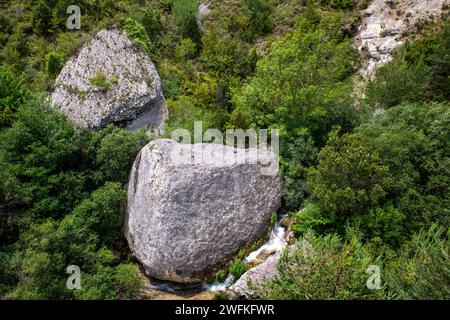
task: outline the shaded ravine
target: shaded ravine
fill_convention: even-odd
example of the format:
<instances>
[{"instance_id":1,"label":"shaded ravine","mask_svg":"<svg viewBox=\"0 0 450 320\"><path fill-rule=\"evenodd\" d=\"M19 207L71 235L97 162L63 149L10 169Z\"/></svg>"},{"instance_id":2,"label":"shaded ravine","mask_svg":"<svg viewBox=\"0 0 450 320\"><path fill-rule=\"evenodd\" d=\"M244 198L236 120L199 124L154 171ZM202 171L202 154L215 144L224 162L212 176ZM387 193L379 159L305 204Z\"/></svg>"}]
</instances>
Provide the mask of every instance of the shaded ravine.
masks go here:
<instances>
[{"instance_id":1,"label":"shaded ravine","mask_svg":"<svg viewBox=\"0 0 450 320\"><path fill-rule=\"evenodd\" d=\"M157 300L206 300L213 299L216 293L226 291L237 280L232 274L228 274L223 282L216 282L201 284L191 284L189 285L153 279L145 277L145 296L150 299ZM280 223L283 218L287 217L286 213L278 216L270 233L269 240L259 248L249 254L243 261L252 268L263 262L274 253L282 251L287 245L287 229Z\"/></svg>"}]
</instances>

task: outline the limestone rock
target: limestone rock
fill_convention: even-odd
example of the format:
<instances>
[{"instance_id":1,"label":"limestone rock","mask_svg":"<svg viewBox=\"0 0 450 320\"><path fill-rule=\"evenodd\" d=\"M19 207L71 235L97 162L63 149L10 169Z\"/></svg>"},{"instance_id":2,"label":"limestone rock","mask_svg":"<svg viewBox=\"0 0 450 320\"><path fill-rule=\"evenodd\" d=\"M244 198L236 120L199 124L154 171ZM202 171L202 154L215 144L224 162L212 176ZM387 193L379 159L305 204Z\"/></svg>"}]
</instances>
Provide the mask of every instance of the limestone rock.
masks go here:
<instances>
[{"instance_id":1,"label":"limestone rock","mask_svg":"<svg viewBox=\"0 0 450 320\"><path fill-rule=\"evenodd\" d=\"M180 144L172 140L162 139L153 141L141 150L133 166L128 187L128 202L125 223L125 234L132 251L143 266L148 275L158 279L184 283L193 283L205 281L211 277L213 272L242 248L262 238L268 231L271 214L281 207L281 179L278 174L266 175L267 163L276 159L274 154L260 151L237 149L216 144L202 144L190 145ZM192 164L177 157L180 152L187 156L184 160L195 159ZM255 156L259 162L255 164Z\"/></svg>"},{"instance_id":2,"label":"limestone rock","mask_svg":"<svg viewBox=\"0 0 450 320\"><path fill-rule=\"evenodd\" d=\"M110 123L114 123L134 129L141 127L147 127L160 130L168 113L162 91L161 80L153 63L148 57L128 36L118 29L104 29L98 33L87 43L67 62L56 80L50 99L53 104L57 106L77 125L96 129L103 127Z\"/></svg>"},{"instance_id":3,"label":"limestone rock","mask_svg":"<svg viewBox=\"0 0 450 320\"><path fill-rule=\"evenodd\" d=\"M360 72L364 79L371 79L375 70L381 65L391 60L395 50L403 44L408 37L408 33L413 33L424 24L430 22L439 17L443 14L445 0L373 0L366 10L362 12L362 22L360 26L358 34L355 39L355 44L361 52L365 53L366 57Z\"/></svg>"}]
</instances>

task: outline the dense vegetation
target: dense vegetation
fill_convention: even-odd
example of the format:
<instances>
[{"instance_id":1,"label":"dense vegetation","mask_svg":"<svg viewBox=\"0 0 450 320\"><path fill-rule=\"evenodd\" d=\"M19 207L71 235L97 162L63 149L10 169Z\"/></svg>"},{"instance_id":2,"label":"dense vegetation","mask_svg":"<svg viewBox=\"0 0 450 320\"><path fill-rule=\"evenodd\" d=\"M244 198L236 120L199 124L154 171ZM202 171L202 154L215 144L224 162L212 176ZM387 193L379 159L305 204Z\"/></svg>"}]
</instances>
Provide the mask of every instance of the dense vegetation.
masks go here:
<instances>
[{"instance_id":1,"label":"dense vegetation","mask_svg":"<svg viewBox=\"0 0 450 320\"><path fill-rule=\"evenodd\" d=\"M128 173L138 151L149 140L143 132L133 133L111 126L98 131L76 128L60 113L47 105L45 98L64 63L95 31L112 24L120 25L154 61L163 80L164 92L171 114L167 132L180 127L192 129L194 121L203 120L203 128L259 128L280 129L282 143L281 161L284 184L284 206L295 220L293 227L299 244L281 260L278 277L257 290L258 298L283 299L404 299L448 298L450 283L449 233L450 195L450 24L440 22L413 42L406 43L393 60L379 69L374 79L360 88L361 80L356 72L360 64L358 52L350 45L357 28L359 11L368 2L355 0L285 1L245 0L208 1L210 12L200 26L197 22L198 0L122 0L118 1L54 0L9 1L0 17L0 299L138 299L142 283L137 264L129 253L121 231ZM82 290L66 290L66 267L77 264L84 273ZM82 12L82 29L70 31L66 29L66 9L71 4L80 5ZM382 287L378 291L366 288L367 270L371 264L381 267ZM237 258L229 267L237 276L246 269ZM102 81L100 75L92 81Z\"/></svg>"}]
</instances>

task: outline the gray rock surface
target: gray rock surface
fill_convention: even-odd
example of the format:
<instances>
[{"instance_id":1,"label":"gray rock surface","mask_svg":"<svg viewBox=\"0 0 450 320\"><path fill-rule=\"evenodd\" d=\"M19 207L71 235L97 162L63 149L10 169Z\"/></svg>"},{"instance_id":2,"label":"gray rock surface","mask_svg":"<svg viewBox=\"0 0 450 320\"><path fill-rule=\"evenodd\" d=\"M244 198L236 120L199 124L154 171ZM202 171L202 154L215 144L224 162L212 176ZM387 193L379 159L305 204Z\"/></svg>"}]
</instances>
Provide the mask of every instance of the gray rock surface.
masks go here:
<instances>
[{"instance_id":1,"label":"gray rock surface","mask_svg":"<svg viewBox=\"0 0 450 320\"><path fill-rule=\"evenodd\" d=\"M117 123L133 129L147 126L154 129L162 129L163 123L168 114L162 90L161 80L153 63L143 51L135 45L127 35L118 29L106 29L99 32L87 43L67 62L56 80L50 100L64 112L70 120L80 126L97 129L105 126L110 123Z\"/></svg>"},{"instance_id":2,"label":"gray rock surface","mask_svg":"<svg viewBox=\"0 0 450 320\"><path fill-rule=\"evenodd\" d=\"M125 235L132 251L149 276L159 279L185 283L201 282L210 278L215 269L231 258L242 248L250 244L267 234L271 214L281 207L281 179L278 174L272 175L263 175L265 165L259 164L274 159L275 155L268 152L257 153L215 144L202 144L190 145L180 144L172 140L163 139L153 141L143 148L138 155L131 172L128 188L128 202L125 223ZM186 159L196 159L193 164L181 160L176 156L180 151L187 155ZM260 163L252 164L257 156Z\"/></svg>"},{"instance_id":3,"label":"gray rock surface","mask_svg":"<svg viewBox=\"0 0 450 320\"><path fill-rule=\"evenodd\" d=\"M399 47L419 29L423 25L441 16L443 12L445 0L372 0L367 9L362 12L362 22L360 26L358 34L355 39L355 44L364 55L363 64L360 73L365 79L369 79L373 77L374 71L381 65L391 60L395 50Z\"/></svg>"},{"instance_id":4,"label":"gray rock surface","mask_svg":"<svg viewBox=\"0 0 450 320\"><path fill-rule=\"evenodd\" d=\"M246 272L230 287L228 292L233 299L251 299L253 295L253 288L262 285L266 281L271 279L275 277L277 273L277 266L282 254L281 252L277 252L269 257L262 263L252 268Z\"/></svg>"},{"instance_id":5,"label":"gray rock surface","mask_svg":"<svg viewBox=\"0 0 450 320\"><path fill-rule=\"evenodd\" d=\"M282 256L287 255L292 258L292 254L301 254L302 259L309 254L312 254L312 248L310 243L305 240L301 240L300 242L286 246L282 251L278 251L268 257L266 260L245 272L227 291L231 299L250 299L254 298L254 289L260 287L265 282L275 278L278 272L278 265Z\"/></svg>"}]
</instances>

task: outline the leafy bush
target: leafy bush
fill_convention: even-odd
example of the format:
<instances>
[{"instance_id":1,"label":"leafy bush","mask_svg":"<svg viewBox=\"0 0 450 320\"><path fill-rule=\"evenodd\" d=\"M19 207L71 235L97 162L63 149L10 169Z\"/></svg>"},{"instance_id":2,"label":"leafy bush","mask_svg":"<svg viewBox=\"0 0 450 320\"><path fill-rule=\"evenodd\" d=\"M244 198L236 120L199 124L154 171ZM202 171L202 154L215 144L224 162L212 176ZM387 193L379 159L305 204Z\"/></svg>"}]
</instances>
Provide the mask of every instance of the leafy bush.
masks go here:
<instances>
[{"instance_id":1,"label":"leafy bush","mask_svg":"<svg viewBox=\"0 0 450 320\"><path fill-rule=\"evenodd\" d=\"M326 140L326 136L333 126L339 125L344 131L353 126L356 115L352 106L351 86L347 84L345 80L352 72L354 67L351 60L352 54L348 41L340 41L341 36L333 35L336 26L342 17L338 14L322 18L320 25L315 25L304 18L300 21L298 29L293 33L272 44L264 58L258 62L255 75L233 97L234 112L239 114L240 124L249 127L278 128L284 136L286 132L295 132L296 128L304 127L309 128L316 143Z\"/></svg>"},{"instance_id":2,"label":"leafy bush","mask_svg":"<svg viewBox=\"0 0 450 320\"><path fill-rule=\"evenodd\" d=\"M25 100L27 98L26 91L22 82L22 79L15 76L4 67L0 66L0 129L11 124L15 113Z\"/></svg>"},{"instance_id":3,"label":"leafy bush","mask_svg":"<svg viewBox=\"0 0 450 320\"><path fill-rule=\"evenodd\" d=\"M329 5L334 8L341 9L350 9L354 8L356 4L354 0L328 0Z\"/></svg>"},{"instance_id":4,"label":"leafy bush","mask_svg":"<svg viewBox=\"0 0 450 320\"><path fill-rule=\"evenodd\" d=\"M193 137L194 127L194 123L197 121L201 121L203 130L211 128L222 128L226 119L224 119L226 115L224 110L219 110L208 108L199 108L195 106L191 99L185 96L179 96L176 100L168 101L168 105L171 116L166 124L167 134L170 138L171 131L181 128L185 129L191 132L191 137Z\"/></svg>"},{"instance_id":5,"label":"leafy bush","mask_svg":"<svg viewBox=\"0 0 450 320\"><path fill-rule=\"evenodd\" d=\"M325 234L331 232L336 232L336 228L340 226L335 225L336 219L336 215L331 211L327 211L313 202L310 202L306 204L305 208L293 214L295 221L296 222L292 225L292 229L297 237L305 235L308 231L313 230L320 234Z\"/></svg>"},{"instance_id":6,"label":"leafy bush","mask_svg":"<svg viewBox=\"0 0 450 320\"><path fill-rule=\"evenodd\" d=\"M40 35L48 35L52 30L52 11L45 1L39 0L38 4L35 9L32 16L32 25L36 33Z\"/></svg>"},{"instance_id":7,"label":"leafy bush","mask_svg":"<svg viewBox=\"0 0 450 320\"><path fill-rule=\"evenodd\" d=\"M249 29L250 39L269 33L273 30L275 25L271 16L273 9L273 4L271 0L244 0L244 12L249 19Z\"/></svg>"},{"instance_id":8,"label":"leafy bush","mask_svg":"<svg viewBox=\"0 0 450 320\"><path fill-rule=\"evenodd\" d=\"M174 15L176 24L180 26L184 21L188 15L196 15L198 8L199 5L198 0L189 0L185 1L179 0L174 0L173 2L173 6L172 10Z\"/></svg>"},{"instance_id":9,"label":"leafy bush","mask_svg":"<svg viewBox=\"0 0 450 320\"><path fill-rule=\"evenodd\" d=\"M51 77L53 78L57 76L62 68L64 63L64 61L63 57L59 54L55 52L51 52L47 54L45 58L46 62L45 66L47 74Z\"/></svg>"},{"instance_id":10,"label":"leafy bush","mask_svg":"<svg viewBox=\"0 0 450 320\"><path fill-rule=\"evenodd\" d=\"M283 154L282 168L283 184L283 196L287 209L298 209L302 206L304 201L309 195L306 183L307 169L308 168L316 163L317 155L317 150L311 137L306 133L301 132L299 135L295 135L288 141Z\"/></svg>"},{"instance_id":11,"label":"leafy bush","mask_svg":"<svg viewBox=\"0 0 450 320\"><path fill-rule=\"evenodd\" d=\"M319 163L317 168L309 170L308 184L313 198L327 209L331 210L339 215L349 215L357 213L361 213L380 204L386 197L391 187L392 181L392 177L389 171L389 167L384 164L377 153L373 151L369 144L364 140L360 139L356 136L347 135L341 138L332 140L318 153Z\"/></svg>"},{"instance_id":12,"label":"leafy bush","mask_svg":"<svg viewBox=\"0 0 450 320\"><path fill-rule=\"evenodd\" d=\"M114 277L115 283L118 289L117 297L120 299L127 299L125 300L135 299L139 298L141 289L143 289L143 281L140 275L138 266L133 264L119 264L115 269L115 273Z\"/></svg>"},{"instance_id":13,"label":"leafy bush","mask_svg":"<svg viewBox=\"0 0 450 320\"><path fill-rule=\"evenodd\" d=\"M189 38L185 39L182 39L180 43L176 46L175 51L175 57L181 60L186 59L192 58L195 56L196 50L196 46L194 42Z\"/></svg>"},{"instance_id":14,"label":"leafy bush","mask_svg":"<svg viewBox=\"0 0 450 320\"><path fill-rule=\"evenodd\" d=\"M7 198L3 205L7 212L20 212L24 211L35 217L62 217L68 213L83 199L92 191L103 185L107 179L119 181L124 179L129 170L138 150L147 143L142 133L120 132L111 128L95 132L88 130L75 130L63 115L39 101L29 105L23 106L17 114L17 119L11 127L0 133L0 166L6 178L3 182L12 187L16 185L21 194L19 202L13 197ZM113 142L120 142L113 151Z\"/></svg>"},{"instance_id":15,"label":"leafy bush","mask_svg":"<svg viewBox=\"0 0 450 320\"><path fill-rule=\"evenodd\" d=\"M124 204L126 200L126 192L116 183L106 183L104 186L92 193L91 197L82 201L79 205L76 206L72 213L78 219L83 222L83 224L91 233L96 235L101 243L107 245L111 245L119 238L123 220L122 217L122 212Z\"/></svg>"},{"instance_id":16,"label":"leafy bush","mask_svg":"<svg viewBox=\"0 0 450 320\"><path fill-rule=\"evenodd\" d=\"M448 104L406 104L391 108L386 112L376 115L367 123L358 128L355 133L336 139L332 139L327 146L320 151L318 167L309 171L308 185L314 201L324 210L326 225L330 224L330 217L335 230L343 230L348 222L361 229L365 236L364 240L379 239L395 248L411 238L412 234L437 222L444 226L449 226L449 200L450 174L446 168L450 162L449 155L444 151L449 149L448 143L450 135L449 126L450 116Z\"/></svg>"},{"instance_id":17,"label":"leafy bush","mask_svg":"<svg viewBox=\"0 0 450 320\"><path fill-rule=\"evenodd\" d=\"M215 281L217 282L221 282L225 280L227 276L227 274L225 270L221 269L222 270L217 271L214 277Z\"/></svg>"},{"instance_id":18,"label":"leafy bush","mask_svg":"<svg viewBox=\"0 0 450 320\"><path fill-rule=\"evenodd\" d=\"M448 95L450 67L449 59L450 53L450 23L447 22L440 33L423 36L414 42L406 43L396 58L377 70L375 79L369 82L366 91L367 100L370 106L388 108L399 104L403 102L415 102L432 100L435 101L450 101L450 95Z\"/></svg>"},{"instance_id":19,"label":"leafy bush","mask_svg":"<svg viewBox=\"0 0 450 320\"><path fill-rule=\"evenodd\" d=\"M102 178L106 180L119 181L125 184L128 179L129 170L134 162L134 157L131 155L136 155L144 144L148 143L148 138L143 130L138 131L134 134L111 126L105 130L107 130L108 134L100 143L96 156L96 162L103 177Z\"/></svg>"},{"instance_id":20,"label":"leafy bush","mask_svg":"<svg viewBox=\"0 0 450 320\"><path fill-rule=\"evenodd\" d=\"M407 235L408 233L406 229L407 227L406 215L391 204L387 204L383 207L372 209L366 214L356 216L351 219L350 224L357 229L364 235L364 239L368 239L377 244L383 243L387 244L392 248L397 248L399 247L408 240Z\"/></svg>"},{"instance_id":21,"label":"leafy bush","mask_svg":"<svg viewBox=\"0 0 450 320\"><path fill-rule=\"evenodd\" d=\"M100 88L101 88L102 91L108 91L112 84L107 77L101 70L97 70L96 75L92 78L90 79L90 83Z\"/></svg>"},{"instance_id":22,"label":"leafy bush","mask_svg":"<svg viewBox=\"0 0 450 320\"><path fill-rule=\"evenodd\" d=\"M366 286L366 282L369 276L367 272L369 265L374 264L376 260L371 257L367 250L356 237L342 243L340 238L336 235L316 236L309 233L289 251L285 253L279 263L277 276L261 286L254 286L257 297L262 299L293 300L368 299L378 298L380 293L375 290L369 290Z\"/></svg>"},{"instance_id":23,"label":"leafy bush","mask_svg":"<svg viewBox=\"0 0 450 320\"><path fill-rule=\"evenodd\" d=\"M443 228L433 224L429 229L419 232L401 251L400 257L390 265L387 274L387 290L401 299L438 299L447 300L450 287L450 271L449 238L448 229Z\"/></svg>"},{"instance_id":24,"label":"leafy bush","mask_svg":"<svg viewBox=\"0 0 450 320\"><path fill-rule=\"evenodd\" d=\"M164 96L167 98L174 98L178 96L181 92L181 82L179 77L177 76L172 76L172 77L165 79L163 79L163 84Z\"/></svg>"},{"instance_id":25,"label":"leafy bush","mask_svg":"<svg viewBox=\"0 0 450 320\"><path fill-rule=\"evenodd\" d=\"M136 266L130 265L117 265L117 256L106 246L111 246L116 243L121 234L122 209L125 202L125 193L118 184L109 183L94 192L90 198L85 200L59 222L50 219L38 224L33 224L31 228L22 234L20 241L16 243L17 249L13 262L10 267L14 274L18 275L16 287L5 295L10 298L23 299L70 299L75 297L82 299L114 299L118 298L129 299L137 296L141 287L140 275ZM68 276L65 272L68 265L78 265L81 270L81 290L71 291L66 288L66 281Z\"/></svg>"},{"instance_id":26,"label":"leafy bush","mask_svg":"<svg viewBox=\"0 0 450 320\"><path fill-rule=\"evenodd\" d=\"M180 30L183 37L192 39L192 41L198 45L201 43L201 31L197 23L198 0L173 0L173 12L175 17L175 21Z\"/></svg>"},{"instance_id":27,"label":"leafy bush","mask_svg":"<svg viewBox=\"0 0 450 320\"><path fill-rule=\"evenodd\" d=\"M154 49L155 45L151 40L144 26L140 23L134 19L128 18L122 23L122 27L125 32L134 40L134 42L141 46L145 52L153 58L155 57L154 53Z\"/></svg>"},{"instance_id":28,"label":"leafy bush","mask_svg":"<svg viewBox=\"0 0 450 320\"><path fill-rule=\"evenodd\" d=\"M158 9L150 8L144 11L144 15L142 20L142 24L146 31L149 37L156 40L162 33L163 31L163 26L161 20L161 13Z\"/></svg>"},{"instance_id":29,"label":"leafy bush","mask_svg":"<svg viewBox=\"0 0 450 320\"><path fill-rule=\"evenodd\" d=\"M235 76L236 77L242 78L253 73L256 65L257 56L255 51L250 49L248 45L237 37L230 37L215 29L213 29L206 32L202 39L203 47L201 59L208 67L225 77Z\"/></svg>"},{"instance_id":30,"label":"leafy bush","mask_svg":"<svg viewBox=\"0 0 450 320\"><path fill-rule=\"evenodd\" d=\"M447 22L441 34L438 36L439 42L437 45L436 51L432 57L430 77L428 83L430 94L434 100L443 101L450 101L450 94L449 90L450 86L450 22Z\"/></svg>"},{"instance_id":31,"label":"leafy bush","mask_svg":"<svg viewBox=\"0 0 450 320\"><path fill-rule=\"evenodd\" d=\"M410 66L399 58L397 58L381 67L376 71L375 79L369 82L367 86L366 94L368 102L373 108L388 108L399 104L403 102L416 102L424 99L427 87L426 83L429 71L423 61L419 61Z\"/></svg>"}]
</instances>

